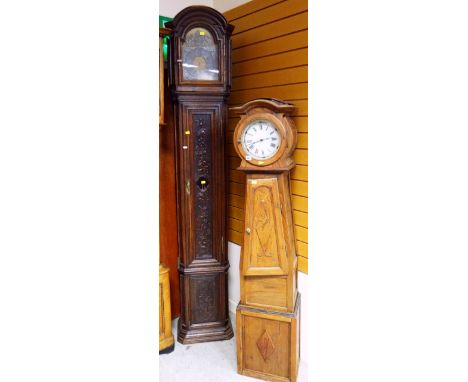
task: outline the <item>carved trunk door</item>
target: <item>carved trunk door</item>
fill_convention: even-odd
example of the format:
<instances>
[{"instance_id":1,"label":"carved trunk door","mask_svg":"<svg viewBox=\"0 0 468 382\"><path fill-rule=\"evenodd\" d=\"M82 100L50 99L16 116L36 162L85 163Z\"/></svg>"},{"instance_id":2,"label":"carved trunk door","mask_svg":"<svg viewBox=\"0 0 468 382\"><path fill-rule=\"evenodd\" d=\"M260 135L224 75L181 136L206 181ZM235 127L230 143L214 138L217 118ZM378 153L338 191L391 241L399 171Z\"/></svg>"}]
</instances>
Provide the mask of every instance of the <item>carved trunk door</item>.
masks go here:
<instances>
[{"instance_id":1,"label":"carved trunk door","mask_svg":"<svg viewBox=\"0 0 468 382\"><path fill-rule=\"evenodd\" d=\"M223 160L223 152L218 147L223 138L221 129L219 127L219 107L215 106L196 109L190 105L187 109L187 128L181 133L187 137L184 141L188 143L186 162L186 176L185 193L188 200L186 213L190 220L189 241L188 257L185 262L185 266L194 266L210 264L215 265L221 264L224 251L222 242L225 224L223 219L224 199L224 175L220 166Z\"/></svg>"},{"instance_id":2,"label":"carved trunk door","mask_svg":"<svg viewBox=\"0 0 468 382\"><path fill-rule=\"evenodd\" d=\"M286 253L285 235L282 216L282 208L279 196L278 181L277 177L272 174L272 178L254 179L247 178L246 197L247 202L245 219L246 225L246 232L244 235L244 255L250 257L243 261L244 268L243 271L245 276L265 275L286 275L288 268Z\"/></svg>"}]
</instances>

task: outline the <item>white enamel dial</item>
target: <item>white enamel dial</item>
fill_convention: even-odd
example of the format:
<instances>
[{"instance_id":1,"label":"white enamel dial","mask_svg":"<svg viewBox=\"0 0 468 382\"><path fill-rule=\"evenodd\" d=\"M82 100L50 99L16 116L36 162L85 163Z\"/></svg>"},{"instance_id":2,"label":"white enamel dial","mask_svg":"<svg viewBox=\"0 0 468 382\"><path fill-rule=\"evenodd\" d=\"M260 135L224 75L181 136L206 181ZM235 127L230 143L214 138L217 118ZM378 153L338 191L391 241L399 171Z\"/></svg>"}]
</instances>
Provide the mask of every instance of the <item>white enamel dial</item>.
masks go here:
<instances>
[{"instance_id":1,"label":"white enamel dial","mask_svg":"<svg viewBox=\"0 0 468 382\"><path fill-rule=\"evenodd\" d=\"M249 156L254 159L263 160L273 157L280 147L281 141L281 137L277 127L271 121L264 119L260 120L254 120L245 128L242 134L241 139L242 146L247 155L247 161Z\"/></svg>"}]
</instances>

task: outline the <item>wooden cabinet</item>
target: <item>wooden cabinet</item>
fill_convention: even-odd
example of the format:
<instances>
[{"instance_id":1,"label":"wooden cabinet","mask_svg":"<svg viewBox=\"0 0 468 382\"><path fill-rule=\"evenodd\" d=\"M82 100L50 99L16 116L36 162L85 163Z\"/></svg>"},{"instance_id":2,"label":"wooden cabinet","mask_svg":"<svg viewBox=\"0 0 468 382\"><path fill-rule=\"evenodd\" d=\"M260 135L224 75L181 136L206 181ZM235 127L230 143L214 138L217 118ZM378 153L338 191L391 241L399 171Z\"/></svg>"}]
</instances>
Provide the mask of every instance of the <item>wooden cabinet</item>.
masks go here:
<instances>
[{"instance_id":1,"label":"wooden cabinet","mask_svg":"<svg viewBox=\"0 0 468 382\"><path fill-rule=\"evenodd\" d=\"M231 48L230 37L232 28L220 13L208 7L194 6L183 9L167 26L172 30L170 44L169 61L172 98L175 104L175 136L177 199L177 216L179 251L179 269L181 293L181 314L178 325L178 341L185 344L205 341L229 339L233 335L228 313L227 296L227 271L229 267L226 250L226 225L224 131L227 121L226 102L230 92L231 70Z\"/></svg>"}]
</instances>

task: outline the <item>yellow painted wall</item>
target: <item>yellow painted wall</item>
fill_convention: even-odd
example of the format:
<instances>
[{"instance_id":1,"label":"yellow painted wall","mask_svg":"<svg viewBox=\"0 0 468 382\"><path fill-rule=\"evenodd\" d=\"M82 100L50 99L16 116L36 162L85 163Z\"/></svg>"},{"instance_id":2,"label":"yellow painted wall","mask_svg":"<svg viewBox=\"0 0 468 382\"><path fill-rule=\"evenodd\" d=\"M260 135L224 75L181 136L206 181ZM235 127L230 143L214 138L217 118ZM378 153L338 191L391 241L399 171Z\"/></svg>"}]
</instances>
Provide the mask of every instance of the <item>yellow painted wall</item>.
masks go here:
<instances>
[{"instance_id":1,"label":"yellow painted wall","mask_svg":"<svg viewBox=\"0 0 468 382\"><path fill-rule=\"evenodd\" d=\"M307 0L254 0L223 13L229 22L235 26L232 38L233 50L232 54L233 68L232 93L229 102L230 106L239 105L256 98L265 97L273 97L293 103L297 107L292 117L298 130L298 143L294 155L296 167L291 174L291 191L299 270L306 273L308 269L308 227L307 214L308 180L307 175L308 155L308 114L307 101L308 97L307 84L308 80L307 53L308 49L307 36ZM230 111L227 138L227 152L229 164L228 227L229 241L242 245L242 233L244 221L244 201L245 175L236 169L241 162L232 145L233 131L239 119Z\"/></svg>"}]
</instances>

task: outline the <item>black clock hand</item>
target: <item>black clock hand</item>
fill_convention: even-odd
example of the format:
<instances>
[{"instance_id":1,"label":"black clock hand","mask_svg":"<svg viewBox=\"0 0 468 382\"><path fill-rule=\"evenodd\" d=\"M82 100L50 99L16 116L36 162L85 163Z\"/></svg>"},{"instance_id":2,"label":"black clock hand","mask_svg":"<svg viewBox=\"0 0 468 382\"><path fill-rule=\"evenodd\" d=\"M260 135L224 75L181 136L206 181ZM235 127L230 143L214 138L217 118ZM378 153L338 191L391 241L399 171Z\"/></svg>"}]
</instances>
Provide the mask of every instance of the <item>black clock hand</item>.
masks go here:
<instances>
[{"instance_id":1,"label":"black clock hand","mask_svg":"<svg viewBox=\"0 0 468 382\"><path fill-rule=\"evenodd\" d=\"M268 138L263 138L256 141L250 143L250 144L254 144L258 142L265 141L269 139L271 139L271 137L266 137Z\"/></svg>"}]
</instances>

